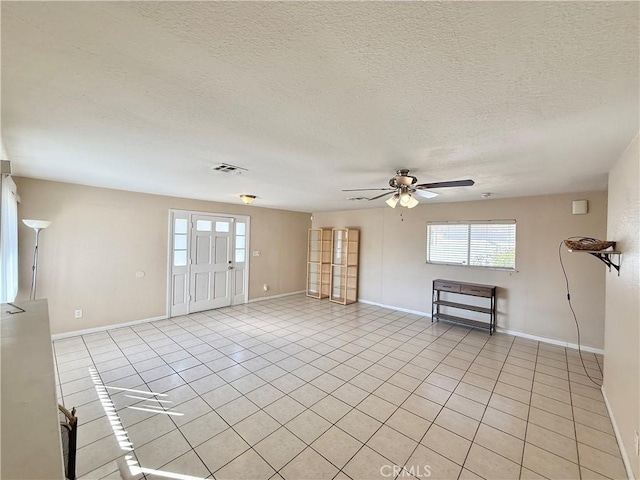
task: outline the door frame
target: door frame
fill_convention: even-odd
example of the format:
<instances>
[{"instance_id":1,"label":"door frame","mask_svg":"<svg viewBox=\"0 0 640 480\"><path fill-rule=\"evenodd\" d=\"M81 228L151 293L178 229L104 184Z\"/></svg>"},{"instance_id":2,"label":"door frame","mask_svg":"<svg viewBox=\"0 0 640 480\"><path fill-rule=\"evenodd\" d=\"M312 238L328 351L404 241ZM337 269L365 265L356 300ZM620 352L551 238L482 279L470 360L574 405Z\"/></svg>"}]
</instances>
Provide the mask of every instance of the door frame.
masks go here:
<instances>
[{"instance_id":1,"label":"door frame","mask_svg":"<svg viewBox=\"0 0 640 480\"><path fill-rule=\"evenodd\" d=\"M174 212L184 215L203 215L225 217L234 219L232 255L235 259L235 224L237 220L241 220L245 222L246 226L246 235L245 239L246 245L245 249L246 255L245 260L244 291L244 298L243 302L234 302L235 295L231 294L231 302L230 306L249 303L249 274L251 253L250 246L250 223L251 217L248 215L243 215L227 213L198 211L179 209L169 209L168 213L167 252L167 279L166 306L167 318L172 318L173 316L171 309L172 287L172 281L171 274L173 258L173 227L172 220ZM190 314L189 307L187 303L187 311L186 315ZM175 316L181 316L182 314Z\"/></svg>"}]
</instances>

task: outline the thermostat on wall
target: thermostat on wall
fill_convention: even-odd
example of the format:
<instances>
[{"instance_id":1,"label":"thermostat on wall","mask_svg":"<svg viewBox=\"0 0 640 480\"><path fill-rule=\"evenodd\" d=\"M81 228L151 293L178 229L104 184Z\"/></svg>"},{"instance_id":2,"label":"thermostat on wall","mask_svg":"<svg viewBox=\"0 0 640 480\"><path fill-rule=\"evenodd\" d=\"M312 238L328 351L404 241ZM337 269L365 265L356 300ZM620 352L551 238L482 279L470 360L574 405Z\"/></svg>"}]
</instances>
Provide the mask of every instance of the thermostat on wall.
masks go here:
<instances>
[{"instance_id":1,"label":"thermostat on wall","mask_svg":"<svg viewBox=\"0 0 640 480\"><path fill-rule=\"evenodd\" d=\"M588 201L586 200L576 200L572 202L572 214L576 215L579 214L587 214L588 212Z\"/></svg>"}]
</instances>

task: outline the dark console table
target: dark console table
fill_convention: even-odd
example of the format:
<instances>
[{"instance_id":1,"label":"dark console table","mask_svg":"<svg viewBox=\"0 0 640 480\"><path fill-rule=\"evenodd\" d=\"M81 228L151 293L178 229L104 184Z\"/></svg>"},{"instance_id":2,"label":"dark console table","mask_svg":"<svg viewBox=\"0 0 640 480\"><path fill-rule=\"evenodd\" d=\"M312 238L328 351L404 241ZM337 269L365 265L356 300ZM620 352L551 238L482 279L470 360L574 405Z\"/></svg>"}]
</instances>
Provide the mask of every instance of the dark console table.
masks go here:
<instances>
[{"instance_id":1,"label":"dark console table","mask_svg":"<svg viewBox=\"0 0 640 480\"><path fill-rule=\"evenodd\" d=\"M455 281L441 279L433 280L432 303L432 321L442 320L454 322L463 324L478 328L488 329L491 335L495 330L496 320L496 286ZM440 312L442 307L447 307L447 313L454 309L453 312L461 311L460 315L464 315L464 311L474 311L488 316L488 322L466 318L457 314L445 313ZM464 302L464 296L482 297L487 299L486 306L472 305ZM443 300L440 295L444 292L451 294L455 294L455 300L460 296L461 300L455 301L449 300L450 296L447 296L447 300Z\"/></svg>"}]
</instances>

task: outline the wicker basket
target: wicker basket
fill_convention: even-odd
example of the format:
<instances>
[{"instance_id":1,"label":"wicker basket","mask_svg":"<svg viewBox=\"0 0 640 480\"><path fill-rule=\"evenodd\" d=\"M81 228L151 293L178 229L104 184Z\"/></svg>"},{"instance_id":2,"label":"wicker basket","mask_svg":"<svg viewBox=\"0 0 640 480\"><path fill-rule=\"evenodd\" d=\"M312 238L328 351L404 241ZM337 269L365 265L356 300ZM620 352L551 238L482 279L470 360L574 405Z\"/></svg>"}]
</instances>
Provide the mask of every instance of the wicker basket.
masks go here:
<instances>
[{"instance_id":1,"label":"wicker basket","mask_svg":"<svg viewBox=\"0 0 640 480\"><path fill-rule=\"evenodd\" d=\"M604 250L610 247L615 247L616 242L612 241L607 241L599 240L591 238L582 238L573 240L571 239L563 240L568 249L573 250L584 250L599 251Z\"/></svg>"}]
</instances>

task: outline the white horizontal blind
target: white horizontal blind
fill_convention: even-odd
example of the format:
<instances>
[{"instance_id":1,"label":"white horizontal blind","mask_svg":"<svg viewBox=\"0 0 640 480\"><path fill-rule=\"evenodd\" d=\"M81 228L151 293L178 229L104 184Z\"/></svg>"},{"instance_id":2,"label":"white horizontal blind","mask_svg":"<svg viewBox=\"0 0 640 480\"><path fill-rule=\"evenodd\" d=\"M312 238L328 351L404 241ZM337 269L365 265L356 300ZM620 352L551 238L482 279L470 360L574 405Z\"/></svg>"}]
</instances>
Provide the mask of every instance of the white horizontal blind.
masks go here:
<instances>
[{"instance_id":1,"label":"white horizontal blind","mask_svg":"<svg viewBox=\"0 0 640 480\"><path fill-rule=\"evenodd\" d=\"M457 224L449 224L443 225L433 224L428 226L428 251L427 262L432 263L443 263L461 265L468 264L469 225Z\"/></svg>"},{"instance_id":2,"label":"white horizontal blind","mask_svg":"<svg viewBox=\"0 0 640 480\"><path fill-rule=\"evenodd\" d=\"M471 266L515 270L515 258L516 224L514 220L503 220L501 221L478 221L443 223L428 223L427 228L427 263L432 263Z\"/></svg>"}]
</instances>

